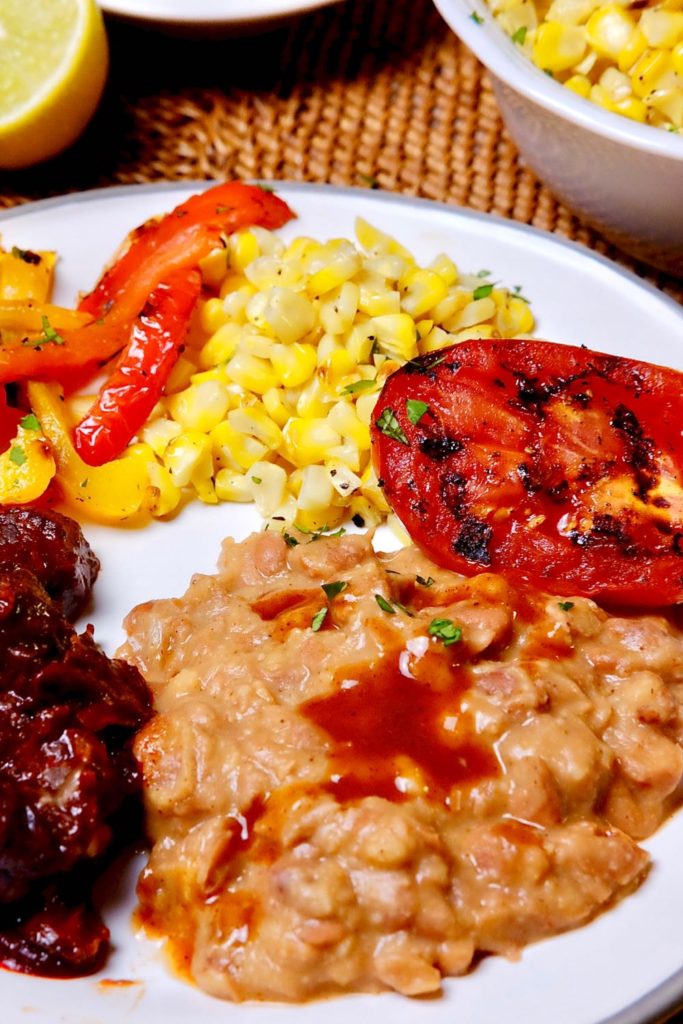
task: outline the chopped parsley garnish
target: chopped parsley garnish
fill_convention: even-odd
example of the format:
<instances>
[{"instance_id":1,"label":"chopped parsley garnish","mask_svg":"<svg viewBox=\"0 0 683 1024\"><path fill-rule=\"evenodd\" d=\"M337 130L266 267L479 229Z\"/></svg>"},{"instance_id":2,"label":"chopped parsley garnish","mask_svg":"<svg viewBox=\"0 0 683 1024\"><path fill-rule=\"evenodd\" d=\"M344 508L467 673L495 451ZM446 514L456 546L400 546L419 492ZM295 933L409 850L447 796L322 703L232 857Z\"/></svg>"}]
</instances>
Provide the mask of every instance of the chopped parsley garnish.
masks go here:
<instances>
[{"instance_id":1,"label":"chopped parsley garnish","mask_svg":"<svg viewBox=\"0 0 683 1024\"><path fill-rule=\"evenodd\" d=\"M413 425L417 425L429 408L428 404L422 401L410 399L406 399L406 411L408 419Z\"/></svg>"},{"instance_id":2,"label":"chopped parsley garnish","mask_svg":"<svg viewBox=\"0 0 683 1024\"><path fill-rule=\"evenodd\" d=\"M275 192L275 188L271 186L259 183L258 187L263 191L267 193L274 194Z\"/></svg>"},{"instance_id":3,"label":"chopped parsley garnish","mask_svg":"<svg viewBox=\"0 0 683 1024\"><path fill-rule=\"evenodd\" d=\"M291 547L298 546L299 542L298 540L286 531L283 531L283 538L287 546Z\"/></svg>"},{"instance_id":4,"label":"chopped parsley garnish","mask_svg":"<svg viewBox=\"0 0 683 1024\"><path fill-rule=\"evenodd\" d=\"M554 79L554 72L550 69L545 68L547 69L543 69L543 73L550 77L550 78Z\"/></svg>"},{"instance_id":5,"label":"chopped parsley garnish","mask_svg":"<svg viewBox=\"0 0 683 1024\"><path fill-rule=\"evenodd\" d=\"M328 613L328 607L326 606L318 611L313 617L311 623L311 627L312 631L316 632L320 630L325 620Z\"/></svg>"},{"instance_id":6,"label":"chopped parsley garnish","mask_svg":"<svg viewBox=\"0 0 683 1024\"><path fill-rule=\"evenodd\" d=\"M521 26L512 34L511 39L514 43L521 45L525 42L526 37L528 30L527 26Z\"/></svg>"},{"instance_id":7,"label":"chopped parsley garnish","mask_svg":"<svg viewBox=\"0 0 683 1024\"><path fill-rule=\"evenodd\" d=\"M380 187L377 179L372 175L359 172L359 177L372 189L377 189Z\"/></svg>"},{"instance_id":8,"label":"chopped parsley garnish","mask_svg":"<svg viewBox=\"0 0 683 1024\"><path fill-rule=\"evenodd\" d=\"M474 301L485 298L490 296L493 289L493 284L485 284L474 289L473 293L473 297Z\"/></svg>"},{"instance_id":9,"label":"chopped parsley garnish","mask_svg":"<svg viewBox=\"0 0 683 1024\"><path fill-rule=\"evenodd\" d=\"M311 540L315 540L320 539L323 535L332 538L341 536L347 531L342 527L333 532L329 532L330 528L327 524L317 529L310 529L294 524L294 526L300 533L311 536Z\"/></svg>"},{"instance_id":10,"label":"chopped parsley garnish","mask_svg":"<svg viewBox=\"0 0 683 1024\"><path fill-rule=\"evenodd\" d=\"M27 457L24 451L21 447L15 445L11 447L9 454L10 461L19 467L26 463Z\"/></svg>"},{"instance_id":11,"label":"chopped parsley garnish","mask_svg":"<svg viewBox=\"0 0 683 1024\"><path fill-rule=\"evenodd\" d=\"M514 285L513 288L514 297L519 299L524 302L530 305L530 300L521 293L521 285Z\"/></svg>"},{"instance_id":12,"label":"chopped parsley garnish","mask_svg":"<svg viewBox=\"0 0 683 1024\"><path fill-rule=\"evenodd\" d=\"M395 610L389 601L388 601L381 595L376 593L374 596L377 603L381 610L391 615L395 614Z\"/></svg>"},{"instance_id":13,"label":"chopped parsley garnish","mask_svg":"<svg viewBox=\"0 0 683 1024\"><path fill-rule=\"evenodd\" d=\"M574 608L574 603L570 601L562 601L564 602L559 602L559 606L562 611L568 612Z\"/></svg>"},{"instance_id":14,"label":"chopped parsley garnish","mask_svg":"<svg viewBox=\"0 0 683 1024\"><path fill-rule=\"evenodd\" d=\"M377 428L385 435L409 447L409 442L398 420L394 411L387 406L382 412L376 423Z\"/></svg>"},{"instance_id":15,"label":"chopped parsley garnish","mask_svg":"<svg viewBox=\"0 0 683 1024\"><path fill-rule=\"evenodd\" d=\"M485 278L491 275L491 271L487 269L482 269L477 272L476 277L481 278Z\"/></svg>"},{"instance_id":16,"label":"chopped parsley garnish","mask_svg":"<svg viewBox=\"0 0 683 1024\"><path fill-rule=\"evenodd\" d=\"M349 395L368 390L374 387L377 383L375 379L362 379L351 383L342 388L340 393Z\"/></svg>"},{"instance_id":17,"label":"chopped parsley garnish","mask_svg":"<svg viewBox=\"0 0 683 1024\"><path fill-rule=\"evenodd\" d=\"M336 581L334 582L321 585L323 590L330 601L334 599L339 594L348 588L348 582L344 581Z\"/></svg>"},{"instance_id":18,"label":"chopped parsley garnish","mask_svg":"<svg viewBox=\"0 0 683 1024\"><path fill-rule=\"evenodd\" d=\"M437 619L432 620L428 628L428 633L432 636L442 641L445 647L450 646L460 641L462 636L462 631L451 619Z\"/></svg>"},{"instance_id":19,"label":"chopped parsley garnish","mask_svg":"<svg viewBox=\"0 0 683 1024\"><path fill-rule=\"evenodd\" d=\"M483 17L476 12L471 12L470 18L474 23L478 25L483 25L484 21Z\"/></svg>"},{"instance_id":20,"label":"chopped parsley garnish","mask_svg":"<svg viewBox=\"0 0 683 1024\"><path fill-rule=\"evenodd\" d=\"M39 432L42 430L40 422L34 413L29 413L20 420L20 426L24 429Z\"/></svg>"},{"instance_id":21,"label":"chopped parsley garnish","mask_svg":"<svg viewBox=\"0 0 683 1024\"><path fill-rule=\"evenodd\" d=\"M420 585L426 588L431 587L435 583L435 579L430 576L426 579L418 574L416 577L416 582Z\"/></svg>"},{"instance_id":22,"label":"chopped parsley garnish","mask_svg":"<svg viewBox=\"0 0 683 1024\"><path fill-rule=\"evenodd\" d=\"M39 265L42 261L41 256L37 253L19 248L15 246L12 246L11 251L12 256L25 262L31 265Z\"/></svg>"},{"instance_id":23,"label":"chopped parsley garnish","mask_svg":"<svg viewBox=\"0 0 683 1024\"><path fill-rule=\"evenodd\" d=\"M253 482L258 485L262 483L262 478L254 476L251 477L252 482Z\"/></svg>"},{"instance_id":24,"label":"chopped parsley garnish","mask_svg":"<svg viewBox=\"0 0 683 1024\"><path fill-rule=\"evenodd\" d=\"M394 601L394 606L405 614L410 617L414 617L414 613L404 605L398 601Z\"/></svg>"},{"instance_id":25,"label":"chopped parsley garnish","mask_svg":"<svg viewBox=\"0 0 683 1024\"><path fill-rule=\"evenodd\" d=\"M32 347L39 348L46 344L64 345L65 343L63 338L51 325L46 315L41 316L42 335L32 339L26 338L22 340L22 344Z\"/></svg>"}]
</instances>

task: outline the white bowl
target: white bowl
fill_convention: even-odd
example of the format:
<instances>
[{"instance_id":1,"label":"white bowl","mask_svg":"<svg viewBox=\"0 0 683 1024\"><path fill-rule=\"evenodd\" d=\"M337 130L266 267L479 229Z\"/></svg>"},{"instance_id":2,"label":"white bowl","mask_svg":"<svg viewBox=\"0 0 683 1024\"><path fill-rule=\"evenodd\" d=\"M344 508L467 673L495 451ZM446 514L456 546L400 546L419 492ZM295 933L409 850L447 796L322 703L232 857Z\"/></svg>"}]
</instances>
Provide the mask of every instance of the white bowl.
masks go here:
<instances>
[{"instance_id":1,"label":"white bowl","mask_svg":"<svg viewBox=\"0 0 683 1024\"><path fill-rule=\"evenodd\" d=\"M605 110L566 89L531 63L496 23L489 9L479 0L433 0L446 22L491 72L496 95L510 133L527 163L559 198L618 245L642 260L683 276L683 136L633 121Z\"/></svg>"}]
</instances>

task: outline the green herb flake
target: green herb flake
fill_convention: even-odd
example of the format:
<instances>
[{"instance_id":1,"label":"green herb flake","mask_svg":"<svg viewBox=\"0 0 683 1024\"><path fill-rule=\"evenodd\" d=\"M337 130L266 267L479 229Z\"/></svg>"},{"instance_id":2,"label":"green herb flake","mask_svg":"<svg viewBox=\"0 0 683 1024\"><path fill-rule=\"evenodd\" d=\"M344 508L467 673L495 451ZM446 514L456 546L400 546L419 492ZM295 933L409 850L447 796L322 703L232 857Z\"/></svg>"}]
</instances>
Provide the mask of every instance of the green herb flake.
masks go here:
<instances>
[{"instance_id":1,"label":"green herb flake","mask_svg":"<svg viewBox=\"0 0 683 1024\"><path fill-rule=\"evenodd\" d=\"M525 303L530 304L530 300L525 296L521 292L522 285L514 285L513 288L514 297L519 299Z\"/></svg>"},{"instance_id":2,"label":"green herb flake","mask_svg":"<svg viewBox=\"0 0 683 1024\"><path fill-rule=\"evenodd\" d=\"M312 541L317 540L324 536L331 538L335 538L345 534L345 528L341 527L335 531L329 533L330 527L326 524L318 529L311 529L294 524L294 528L296 529L301 533L310 536Z\"/></svg>"},{"instance_id":3,"label":"green herb flake","mask_svg":"<svg viewBox=\"0 0 683 1024\"><path fill-rule=\"evenodd\" d=\"M477 272L476 277L482 279L480 278L485 278L490 276L491 275L491 271L487 269L482 269Z\"/></svg>"},{"instance_id":4,"label":"green herb flake","mask_svg":"<svg viewBox=\"0 0 683 1024\"><path fill-rule=\"evenodd\" d=\"M474 301L485 298L490 296L493 290L493 284L485 284L474 289L473 293L473 297Z\"/></svg>"},{"instance_id":5,"label":"green herb flake","mask_svg":"<svg viewBox=\"0 0 683 1024\"><path fill-rule=\"evenodd\" d=\"M65 343L63 337L51 326L47 316L43 315L41 318L41 324L43 332L43 337L38 341L42 343L49 343L59 345L64 345Z\"/></svg>"},{"instance_id":6,"label":"green herb flake","mask_svg":"<svg viewBox=\"0 0 683 1024\"><path fill-rule=\"evenodd\" d=\"M484 18L476 12L471 12L470 19L476 24L481 26L484 22Z\"/></svg>"},{"instance_id":7,"label":"green herb flake","mask_svg":"<svg viewBox=\"0 0 683 1024\"><path fill-rule=\"evenodd\" d=\"M403 604L395 600L393 605L405 614L410 617L414 617L414 613Z\"/></svg>"},{"instance_id":8,"label":"green herb flake","mask_svg":"<svg viewBox=\"0 0 683 1024\"><path fill-rule=\"evenodd\" d=\"M437 619L432 620L428 628L429 635L441 640L446 647L450 646L460 641L462 636L462 631L460 627L456 626L452 620L448 619Z\"/></svg>"},{"instance_id":9,"label":"green herb flake","mask_svg":"<svg viewBox=\"0 0 683 1024\"><path fill-rule=\"evenodd\" d=\"M262 478L254 476L251 477L252 482L258 485L262 484Z\"/></svg>"},{"instance_id":10,"label":"green herb flake","mask_svg":"<svg viewBox=\"0 0 683 1024\"><path fill-rule=\"evenodd\" d=\"M547 75L549 77L553 79L554 79L554 72L550 69L545 68L544 70L543 68L543 73Z\"/></svg>"},{"instance_id":11,"label":"green herb flake","mask_svg":"<svg viewBox=\"0 0 683 1024\"><path fill-rule=\"evenodd\" d=\"M562 611L567 612L571 611L574 607L574 603L570 601L562 601L564 602L559 602L559 606Z\"/></svg>"},{"instance_id":12,"label":"green herb flake","mask_svg":"<svg viewBox=\"0 0 683 1024\"><path fill-rule=\"evenodd\" d=\"M387 406L382 412L376 423L378 430L386 436L393 439L406 446L409 446L409 442L404 432L401 427L394 411Z\"/></svg>"},{"instance_id":13,"label":"green herb flake","mask_svg":"<svg viewBox=\"0 0 683 1024\"><path fill-rule=\"evenodd\" d=\"M264 184L260 183L258 186L260 190L267 193L274 194L275 192L275 188L271 186Z\"/></svg>"},{"instance_id":14,"label":"green herb flake","mask_svg":"<svg viewBox=\"0 0 683 1024\"><path fill-rule=\"evenodd\" d=\"M84 478L86 479L83 479L79 486L81 487L79 488L83 488L87 487L88 483L88 478Z\"/></svg>"},{"instance_id":15,"label":"green herb flake","mask_svg":"<svg viewBox=\"0 0 683 1024\"><path fill-rule=\"evenodd\" d=\"M379 189L379 183L377 179L372 175L359 172L359 177L372 189Z\"/></svg>"},{"instance_id":16,"label":"green herb flake","mask_svg":"<svg viewBox=\"0 0 683 1024\"><path fill-rule=\"evenodd\" d=\"M12 246L11 251L11 255L15 258L19 259L31 265L39 265L42 261L41 256L37 253L19 248L15 246Z\"/></svg>"},{"instance_id":17,"label":"green herb flake","mask_svg":"<svg viewBox=\"0 0 683 1024\"><path fill-rule=\"evenodd\" d=\"M511 40L515 43L520 45L524 44L528 30L527 26L521 26L511 35Z\"/></svg>"},{"instance_id":18,"label":"green herb flake","mask_svg":"<svg viewBox=\"0 0 683 1024\"><path fill-rule=\"evenodd\" d=\"M416 582L420 585L426 588L431 587L435 583L435 579L430 576L426 579L419 575L416 575Z\"/></svg>"},{"instance_id":19,"label":"green herb flake","mask_svg":"<svg viewBox=\"0 0 683 1024\"><path fill-rule=\"evenodd\" d=\"M429 408L428 404L422 401L410 399L406 399L406 413L409 420L413 425L417 425Z\"/></svg>"},{"instance_id":20,"label":"green herb flake","mask_svg":"<svg viewBox=\"0 0 683 1024\"><path fill-rule=\"evenodd\" d=\"M313 632L318 632L322 627L328 613L328 607L326 606L318 611L313 617L311 623L311 628Z\"/></svg>"},{"instance_id":21,"label":"green herb flake","mask_svg":"<svg viewBox=\"0 0 683 1024\"><path fill-rule=\"evenodd\" d=\"M395 610L389 601L386 600L382 595L375 593L375 599L380 609L387 613L392 615L395 614Z\"/></svg>"},{"instance_id":22,"label":"green herb flake","mask_svg":"<svg viewBox=\"0 0 683 1024\"><path fill-rule=\"evenodd\" d=\"M323 590L330 601L334 599L339 594L348 588L348 582L344 581L337 581L321 585Z\"/></svg>"},{"instance_id":23,"label":"green herb flake","mask_svg":"<svg viewBox=\"0 0 683 1024\"><path fill-rule=\"evenodd\" d=\"M369 390L376 386L376 379L361 379L351 383L342 388L340 392L342 394L350 395Z\"/></svg>"},{"instance_id":24,"label":"green herb flake","mask_svg":"<svg viewBox=\"0 0 683 1024\"><path fill-rule=\"evenodd\" d=\"M299 542L298 540L286 531L283 531L283 538L288 547L293 547L298 546Z\"/></svg>"},{"instance_id":25,"label":"green herb flake","mask_svg":"<svg viewBox=\"0 0 683 1024\"><path fill-rule=\"evenodd\" d=\"M11 447L9 454L10 461L19 467L25 464L27 460L27 457L24 451L21 447L15 445Z\"/></svg>"},{"instance_id":26,"label":"green herb flake","mask_svg":"<svg viewBox=\"0 0 683 1024\"><path fill-rule=\"evenodd\" d=\"M21 419L19 424L22 429L39 432L42 430L40 422L34 413L29 413Z\"/></svg>"}]
</instances>

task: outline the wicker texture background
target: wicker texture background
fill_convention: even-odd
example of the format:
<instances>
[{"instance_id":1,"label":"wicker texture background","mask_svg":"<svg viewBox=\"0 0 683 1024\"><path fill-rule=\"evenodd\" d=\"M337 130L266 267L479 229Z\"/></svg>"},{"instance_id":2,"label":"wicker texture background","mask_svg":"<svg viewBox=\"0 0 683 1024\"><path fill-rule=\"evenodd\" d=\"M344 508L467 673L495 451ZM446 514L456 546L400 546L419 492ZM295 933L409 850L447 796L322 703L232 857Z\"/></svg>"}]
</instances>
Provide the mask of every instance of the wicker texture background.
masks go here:
<instances>
[{"instance_id":1,"label":"wicker texture background","mask_svg":"<svg viewBox=\"0 0 683 1024\"><path fill-rule=\"evenodd\" d=\"M161 180L240 176L318 181L384 188L492 212L573 238L634 267L562 206L522 163L501 122L488 77L471 53L452 35L429 0L348 0L257 37L205 41L168 38L129 25L110 23L112 70L104 103L85 137L67 154L40 169L0 177L0 206L103 185ZM683 283L637 266L633 268L683 303Z\"/></svg>"}]
</instances>

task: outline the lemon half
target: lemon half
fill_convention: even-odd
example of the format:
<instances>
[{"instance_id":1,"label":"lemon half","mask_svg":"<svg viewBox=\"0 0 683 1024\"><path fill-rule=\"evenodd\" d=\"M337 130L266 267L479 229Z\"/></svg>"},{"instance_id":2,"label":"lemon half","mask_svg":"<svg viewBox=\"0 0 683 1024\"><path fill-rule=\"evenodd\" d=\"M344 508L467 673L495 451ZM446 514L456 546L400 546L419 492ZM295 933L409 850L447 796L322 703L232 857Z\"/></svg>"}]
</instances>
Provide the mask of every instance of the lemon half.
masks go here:
<instances>
[{"instance_id":1,"label":"lemon half","mask_svg":"<svg viewBox=\"0 0 683 1024\"><path fill-rule=\"evenodd\" d=\"M108 68L108 46L102 16L94 0L0 0L0 167L7 169L21 168L50 158L69 146L81 133L94 113L102 93Z\"/></svg>"}]
</instances>

